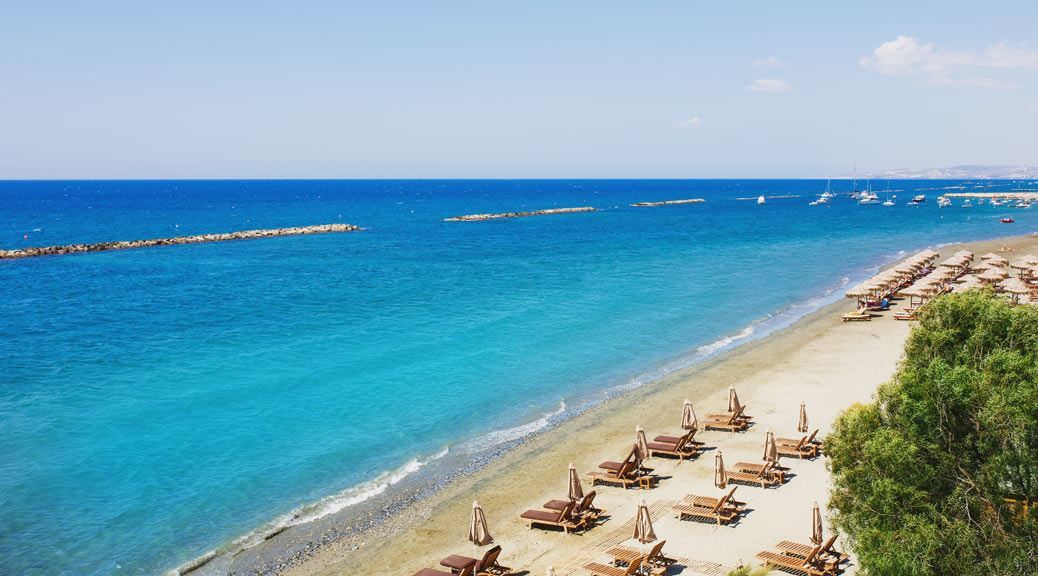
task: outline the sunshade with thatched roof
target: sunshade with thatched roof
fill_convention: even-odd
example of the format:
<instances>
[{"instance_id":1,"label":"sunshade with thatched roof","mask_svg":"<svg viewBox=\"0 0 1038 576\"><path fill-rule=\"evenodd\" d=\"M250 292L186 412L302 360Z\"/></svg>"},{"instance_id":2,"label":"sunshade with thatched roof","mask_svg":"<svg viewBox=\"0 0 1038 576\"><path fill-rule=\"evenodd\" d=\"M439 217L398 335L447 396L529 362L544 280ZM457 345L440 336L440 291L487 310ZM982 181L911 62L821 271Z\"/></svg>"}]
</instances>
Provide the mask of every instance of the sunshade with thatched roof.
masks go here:
<instances>
[{"instance_id":1,"label":"sunshade with thatched roof","mask_svg":"<svg viewBox=\"0 0 1038 576\"><path fill-rule=\"evenodd\" d=\"M957 293L963 292L972 289L977 289L983 287L983 283L974 275L968 275L961 277L960 282L952 286L952 292Z\"/></svg>"},{"instance_id":2,"label":"sunshade with thatched roof","mask_svg":"<svg viewBox=\"0 0 1038 576\"><path fill-rule=\"evenodd\" d=\"M1008 272L1000 268L990 268L978 276L979 279L986 282L996 282L1004 279L1008 276Z\"/></svg>"},{"instance_id":3,"label":"sunshade with thatched roof","mask_svg":"<svg viewBox=\"0 0 1038 576\"><path fill-rule=\"evenodd\" d=\"M851 298L859 298L869 296L876 290L869 280L848 290L845 294L846 297Z\"/></svg>"},{"instance_id":4,"label":"sunshade with thatched roof","mask_svg":"<svg viewBox=\"0 0 1038 576\"><path fill-rule=\"evenodd\" d=\"M985 260L1001 257L997 254L992 252L988 252L980 256L980 259Z\"/></svg>"},{"instance_id":5,"label":"sunshade with thatched roof","mask_svg":"<svg viewBox=\"0 0 1038 576\"><path fill-rule=\"evenodd\" d=\"M1018 278L1009 278L1004 280L1000 283L1000 287L1005 291L1014 294L1028 294L1030 291L1029 286L1022 280Z\"/></svg>"},{"instance_id":6,"label":"sunshade with thatched roof","mask_svg":"<svg viewBox=\"0 0 1038 576\"><path fill-rule=\"evenodd\" d=\"M1009 261L1005 258L1000 256L995 257L986 260L991 266L1000 267L1006 267L1009 265Z\"/></svg>"},{"instance_id":7,"label":"sunshade with thatched roof","mask_svg":"<svg viewBox=\"0 0 1038 576\"><path fill-rule=\"evenodd\" d=\"M1021 258L1010 263L1010 267L1015 269L1022 270L1028 269L1038 264L1038 258L1031 256L1026 256Z\"/></svg>"}]
</instances>

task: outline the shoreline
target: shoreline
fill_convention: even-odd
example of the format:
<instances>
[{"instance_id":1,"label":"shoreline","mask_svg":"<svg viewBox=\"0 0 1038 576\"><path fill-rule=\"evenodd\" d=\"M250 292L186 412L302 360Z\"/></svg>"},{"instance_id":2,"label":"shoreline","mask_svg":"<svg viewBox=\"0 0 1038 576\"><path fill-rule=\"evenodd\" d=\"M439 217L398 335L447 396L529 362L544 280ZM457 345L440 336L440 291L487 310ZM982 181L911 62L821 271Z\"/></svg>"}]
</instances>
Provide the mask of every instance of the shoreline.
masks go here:
<instances>
[{"instance_id":1,"label":"shoreline","mask_svg":"<svg viewBox=\"0 0 1038 576\"><path fill-rule=\"evenodd\" d=\"M558 421L549 420L544 427L530 435L502 443L464 463L443 481L425 481L422 476L439 476L458 462L451 456L430 463L422 473L410 475L389 488L396 492L388 505L374 498L305 524L280 528L257 545L222 560L218 556L186 574L248 573L322 574L334 569L336 558L350 557L349 562L359 562L385 548L385 544L374 546L371 541L392 541L411 530L452 502L495 477L500 466L508 467L520 455L542 452L553 438L573 436L583 423L605 413L627 412L687 379L707 373L721 365L738 364L758 353L761 348L782 347L800 339L836 316L835 311L850 306L841 299L794 318L791 322L732 347L730 342L719 351L708 355L699 361L631 388L620 385L598 403L568 412ZM967 243L997 246L1002 243L1026 241L1034 237L1017 236L1008 238ZM704 391L704 399L696 402L698 412L705 413L711 396ZM510 523L507 517L500 522Z\"/></svg>"}]
</instances>

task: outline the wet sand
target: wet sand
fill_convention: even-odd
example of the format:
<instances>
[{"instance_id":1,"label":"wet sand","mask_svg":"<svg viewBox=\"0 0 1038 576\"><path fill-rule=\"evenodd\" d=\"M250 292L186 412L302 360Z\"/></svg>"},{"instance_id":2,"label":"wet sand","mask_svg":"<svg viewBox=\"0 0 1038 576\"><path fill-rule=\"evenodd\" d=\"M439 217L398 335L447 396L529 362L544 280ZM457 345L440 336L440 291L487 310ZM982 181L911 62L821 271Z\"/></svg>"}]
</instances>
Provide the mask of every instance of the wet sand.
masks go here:
<instances>
[{"instance_id":1,"label":"wet sand","mask_svg":"<svg viewBox=\"0 0 1038 576\"><path fill-rule=\"evenodd\" d=\"M684 574L724 575L741 562L755 564L755 554L784 540L808 541L811 502L828 503L828 477L823 457L813 461L784 458L782 464L791 468L792 477L781 487L769 489L741 485L736 494L751 510L736 524L726 527L678 520L669 508L686 494L719 495L712 483L714 456L720 449L729 467L737 461L760 462L765 431L771 429L780 437L795 437L799 403L805 400L812 430L819 427L823 436L839 412L855 402L865 402L895 370L912 323L895 321L891 310L868 322L843 323L838 316L855 308L852 301L844 300L815 312L790 327L711 360L601 404L549 430L532 437L475 472L460 477L432 495L402 504L394 515L370 528L335 540L309 552L304 560L292 563L282 572L293 575L370 574L411 574L424 567L436 568L440 559L451 554L473 555L473 546L466 540L472 500L479 500L486 512L491 532L503 549L500 562L517 570L542 575L549 566L560 576L578 572L585 562L608 560L603 551L618 543L633 544L629 537L637 504L643 498L653 511L656 534L667 541L665 552L683 559ZM551 499L565 497L567 464L573 462L582 476L602 461L622 459L634 440L635 425L642 425L650 439L660 433L679 433L682 399L690 398L702 423L707 413L725 409L728 386L735 386L755 424L745 433L706 431L696 435L710 449L697 459L683 463L658 457L647 461L662 478L657 488L644 490L599 486L596 504L607 512L597 527L581 535L527 528L518 515ZM1038 253L1038 238L1029 236L943 247L937 250L946 256L964 246L979 255L1008 244L1016 249L1007 258Z\"/></svg>"}]
</instances>

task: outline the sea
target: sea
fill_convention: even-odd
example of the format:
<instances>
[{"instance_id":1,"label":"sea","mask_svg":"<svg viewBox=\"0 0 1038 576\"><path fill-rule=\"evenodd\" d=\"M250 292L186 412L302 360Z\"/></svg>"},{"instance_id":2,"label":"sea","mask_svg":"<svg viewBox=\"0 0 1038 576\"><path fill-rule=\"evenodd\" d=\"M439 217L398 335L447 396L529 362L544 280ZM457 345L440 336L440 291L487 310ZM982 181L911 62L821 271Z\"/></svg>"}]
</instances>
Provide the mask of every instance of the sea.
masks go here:
<instances>
[{"instance_id":1,"label":"sea","mask_svg":"<svg viewBox=\"0 0 1038 576\"><path fill-rule=\"evenodd\" d=\"M849 197L854 182L834 179L830 205L808 205L828 186L826 180L570 180L242 181L0 181L0 248L123 240L341 222L362 226L363 231L0 261L0 574L163 574L214 551L232 555L278 530L340 512L381 494L449 454L473 454L524 438L600 401L779 329L843 295L844 288L916 249L1038 231L1038 210L990 205L938 208L935 198L947 192L1038 190L1036 181L871 181L874 192L895 206L861 205ZM445 222L451 215L594 206L594 212L475 222ZM703 203L632 208L631 203L702 197Z\"/></svg>"}]
</instances>

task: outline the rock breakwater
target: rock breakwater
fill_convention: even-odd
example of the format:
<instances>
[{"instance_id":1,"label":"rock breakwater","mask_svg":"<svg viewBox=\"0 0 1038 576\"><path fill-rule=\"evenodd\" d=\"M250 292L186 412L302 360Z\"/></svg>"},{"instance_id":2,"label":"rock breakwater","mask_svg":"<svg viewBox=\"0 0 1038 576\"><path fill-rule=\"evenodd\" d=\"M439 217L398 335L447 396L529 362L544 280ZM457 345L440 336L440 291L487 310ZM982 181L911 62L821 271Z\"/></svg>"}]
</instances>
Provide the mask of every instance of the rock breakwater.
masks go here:
<instances>
[{"instance_id":1,"label":"rock breakwater","mask_svg":"<svg viewBox=\"0 0 1038 576\"><path fill-rule=\"evenodd\" d=\"M451 217L444 219L446 221L479 221L510 218L516 218L533 216L597 211L599 209L592 207L572 207L520 212L494 213L464 215Z\"/></svg>"},{"instance_id":2,"label":"rock breakwater","mask_svg":"<svg viewBox=\"0 0 1038 576\"><path fill-rule=\"evenodd\" d=\"M631 204L632 207L653 207L671 205L675 205L699 203L705 202L705 199L701 198L693 198L691 199L684 199L649 202L639 202Z\"/></svg>"},{"instance_id":3,"label":"rock breakwater","mask_svg":"<svg viewBox=\"0 0 1038 576\"><path fill-rule=\"evenodd\" d=\"M350 224L324 224L310 226L268 229L262 229L239 231L234 232L139 240L105 242L89 244L76 244L56 246L33 247L11 250L0 250L0 259L14 259L56 255L164 246L219 242L275 237L337 233L360 231L360 227Z\"/></svg>"}]
</instances>

